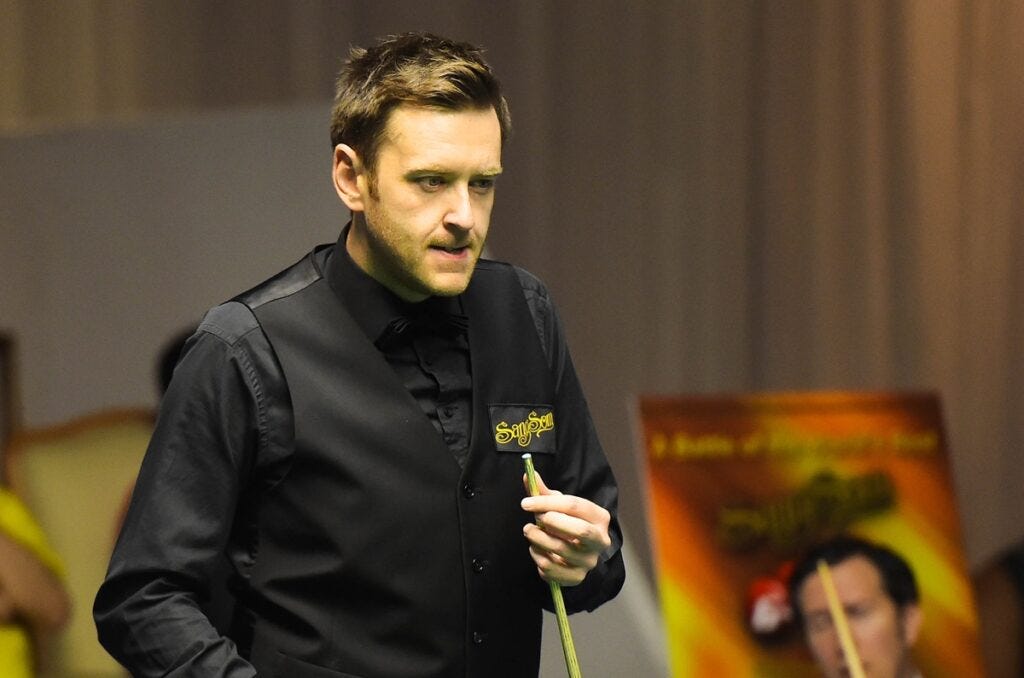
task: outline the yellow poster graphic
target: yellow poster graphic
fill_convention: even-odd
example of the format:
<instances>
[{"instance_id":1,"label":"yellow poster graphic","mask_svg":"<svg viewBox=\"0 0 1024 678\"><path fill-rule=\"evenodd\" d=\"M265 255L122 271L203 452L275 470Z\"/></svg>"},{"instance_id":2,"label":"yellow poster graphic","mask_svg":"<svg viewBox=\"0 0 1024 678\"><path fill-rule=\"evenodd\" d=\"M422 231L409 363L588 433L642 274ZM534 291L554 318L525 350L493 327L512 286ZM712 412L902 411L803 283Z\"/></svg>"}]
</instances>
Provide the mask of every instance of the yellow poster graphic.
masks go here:
<instances>
[{"instance_id":1,"label":"yellow poster graphic","mask_svg":"<svg viewBox=\"0 0 1024 678\"><path fill-rule=\"evenodd\" d=\"M672 675L679 678L718 677L796 678L819 675L797 627L785 613L785 583L794 559L815 544L833 535L851 534L882 544L902 555L917 578L923 622L912 653L923 676L983 677L975 610L964 556L938 397L925 393L823 392L700 397L640 397L639 408L641 441L648 493L648 514Z\"/></svg>"}]
</instances>

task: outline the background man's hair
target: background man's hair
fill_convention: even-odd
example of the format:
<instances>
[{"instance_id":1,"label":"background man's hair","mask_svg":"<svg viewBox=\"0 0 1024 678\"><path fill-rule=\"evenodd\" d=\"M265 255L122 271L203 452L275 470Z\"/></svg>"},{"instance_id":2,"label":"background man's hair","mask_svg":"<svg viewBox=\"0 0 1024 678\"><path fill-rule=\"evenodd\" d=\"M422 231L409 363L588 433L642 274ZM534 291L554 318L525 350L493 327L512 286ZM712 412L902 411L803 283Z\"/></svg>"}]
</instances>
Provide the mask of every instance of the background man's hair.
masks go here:
<instances>
[{"instance_id":1,"label":"background man's hair","mask_svg":"<svg viewBox=\"0 0 1024 678\"><path fill-rule=\"evenodd\" d=\"M901 609L919 601L919 592L914 574L906 560L892 550L884 546L858 537L844 535L830 539L811 548L795 565L788 582L789 597L796 621L802 625L803 620L799 596L806 579L816 573L818 560L823 560L830 566L835 566L855 556L862 556L874 565L881 577L884 590L897 607Z\"/></svg>"},{"instance_id":2,"label":"background man's hair","mask_svg":"<svg viewBox=\"0 0 1024 678\"><path fill-rule=\"evenodd\" d=\"M448 40L428 33L407 33L384 38L370 48L353 47L337 79L331 126L332 148L341 143L347 144L357 151L367 169L373 170L377 153L391 110L402 104L446 110L485 109L492 106L498 116L503 144L511 132L509 111L498 82L485 60L481 49L470 44Z\"/></svg>"},{"instance_id":3,"label":"background man's hair","mask_svg":"<svg viewBox=\"0 0 1024 678\"><path fill-rule=\"evenodd\" d=\"M175 368L186 342L195 332L194 328L178 330L161 348L157 357L156 374L158 390L160 397L164 395L170 383Z\"/></svg>"}]
</instances>

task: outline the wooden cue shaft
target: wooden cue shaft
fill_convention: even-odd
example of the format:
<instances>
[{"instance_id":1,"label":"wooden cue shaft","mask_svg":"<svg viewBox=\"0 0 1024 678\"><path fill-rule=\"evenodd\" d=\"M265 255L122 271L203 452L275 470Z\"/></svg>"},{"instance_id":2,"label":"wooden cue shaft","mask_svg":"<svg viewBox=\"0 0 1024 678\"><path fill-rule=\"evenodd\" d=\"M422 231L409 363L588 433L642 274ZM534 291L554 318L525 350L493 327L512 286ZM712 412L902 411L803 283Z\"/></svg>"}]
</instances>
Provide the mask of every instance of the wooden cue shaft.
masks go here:
<instances>
[{"instance_id":1,"label":"wooden cue shaft","mask_svg":"<svg viewBox=\"0 0 1024 678\"><path fill-rule=\"evenodd\" d=\"M823 585L833 623L837 630L841 646L852 678L865 678L864 671L851 634L847 618L837 593L828 564L822 559L817 562L817 569Z\"/></svg>"},{"instance_id":2,"label":"wooden cue shaft","mask_svg":"<svg viewBox=\"0 0 1024 678\"><path fill-rule=\"evenodd\" d=\"M552 580L548 582L554 606L559 633L569 678L581 678L581 674L569 624L568 618L560 585ZM531 454L527 453L522 455L526 471L527 483L531 496L537 496L539 491Z\"/></svg>"}]
</instances>

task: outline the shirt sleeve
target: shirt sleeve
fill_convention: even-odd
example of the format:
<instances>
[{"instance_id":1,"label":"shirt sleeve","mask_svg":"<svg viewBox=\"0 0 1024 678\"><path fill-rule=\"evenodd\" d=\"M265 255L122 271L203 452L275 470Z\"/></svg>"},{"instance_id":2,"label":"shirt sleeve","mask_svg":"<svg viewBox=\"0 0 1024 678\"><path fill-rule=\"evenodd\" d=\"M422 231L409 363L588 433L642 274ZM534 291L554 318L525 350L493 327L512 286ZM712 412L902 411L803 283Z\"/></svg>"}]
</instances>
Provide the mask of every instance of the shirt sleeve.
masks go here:
<instances>
[{"instance_id":1,"label":"shirt sleeve","mask_svg":"<svg viewBox=\"0 0 1024 678\"><path fill-rule=\"evenodd\" d=\"M147 450L105 580L100 589L93 610L101 644L136 677L197 675L239 678L256 675L252 666L241 658L233 642L218 631L203 610L231 534L238 504L255 459L268 445L266 366L258 363L272 359L269 346L250 311L239 303L229 303L211 311L187 344L162 402L154 434Z\"/></svg>"},{"instance_id":2,"label":"shirt sleeve","mask_svg":"<svg viewBox=\"0 0 1024 678\"><path fill-rule=\"evenodd\" d=\"M609 532L612 544L601 556L598 564L578 586L562 588L567 612L590 611L616 596L623 585L625 574L621 551L622 535L617 513L618 490L614 475L604 453L570 354L559 315L544 285L530 273L517 268L521 284L556 385L554 412L559 413L558 436L559 478L545 480L554 489L588 499L608 510L611 515ZM551 609L549 600L544 606Z\"/></svg>"}]
</instances>

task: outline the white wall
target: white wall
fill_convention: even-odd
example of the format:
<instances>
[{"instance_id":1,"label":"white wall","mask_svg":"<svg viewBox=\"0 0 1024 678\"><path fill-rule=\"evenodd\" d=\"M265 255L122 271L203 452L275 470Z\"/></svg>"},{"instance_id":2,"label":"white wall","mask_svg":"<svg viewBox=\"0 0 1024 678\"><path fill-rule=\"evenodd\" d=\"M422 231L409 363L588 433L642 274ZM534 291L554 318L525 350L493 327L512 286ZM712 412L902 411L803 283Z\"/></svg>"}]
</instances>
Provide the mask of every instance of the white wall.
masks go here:
<instances>
[{"instance_id":1,"label":"white wall","mask_svg":"<svg viewBox=\"0 0 1024 678\"><path fill-rule=\"evenodd\" d=\"M330 186L330 145L326 129L327 107L313 107L211 115L146 124L1 140L0 153L4 179L0 184L0 268L3 284L0 300L0 330L14 336L24 425L38 427L111 406L150 405L155 399L154 361L159 348L172 333L199 319L206 308L241 291L299 258L317 243L335 239L347 215Z\"/></svg>"}]
</instances>

